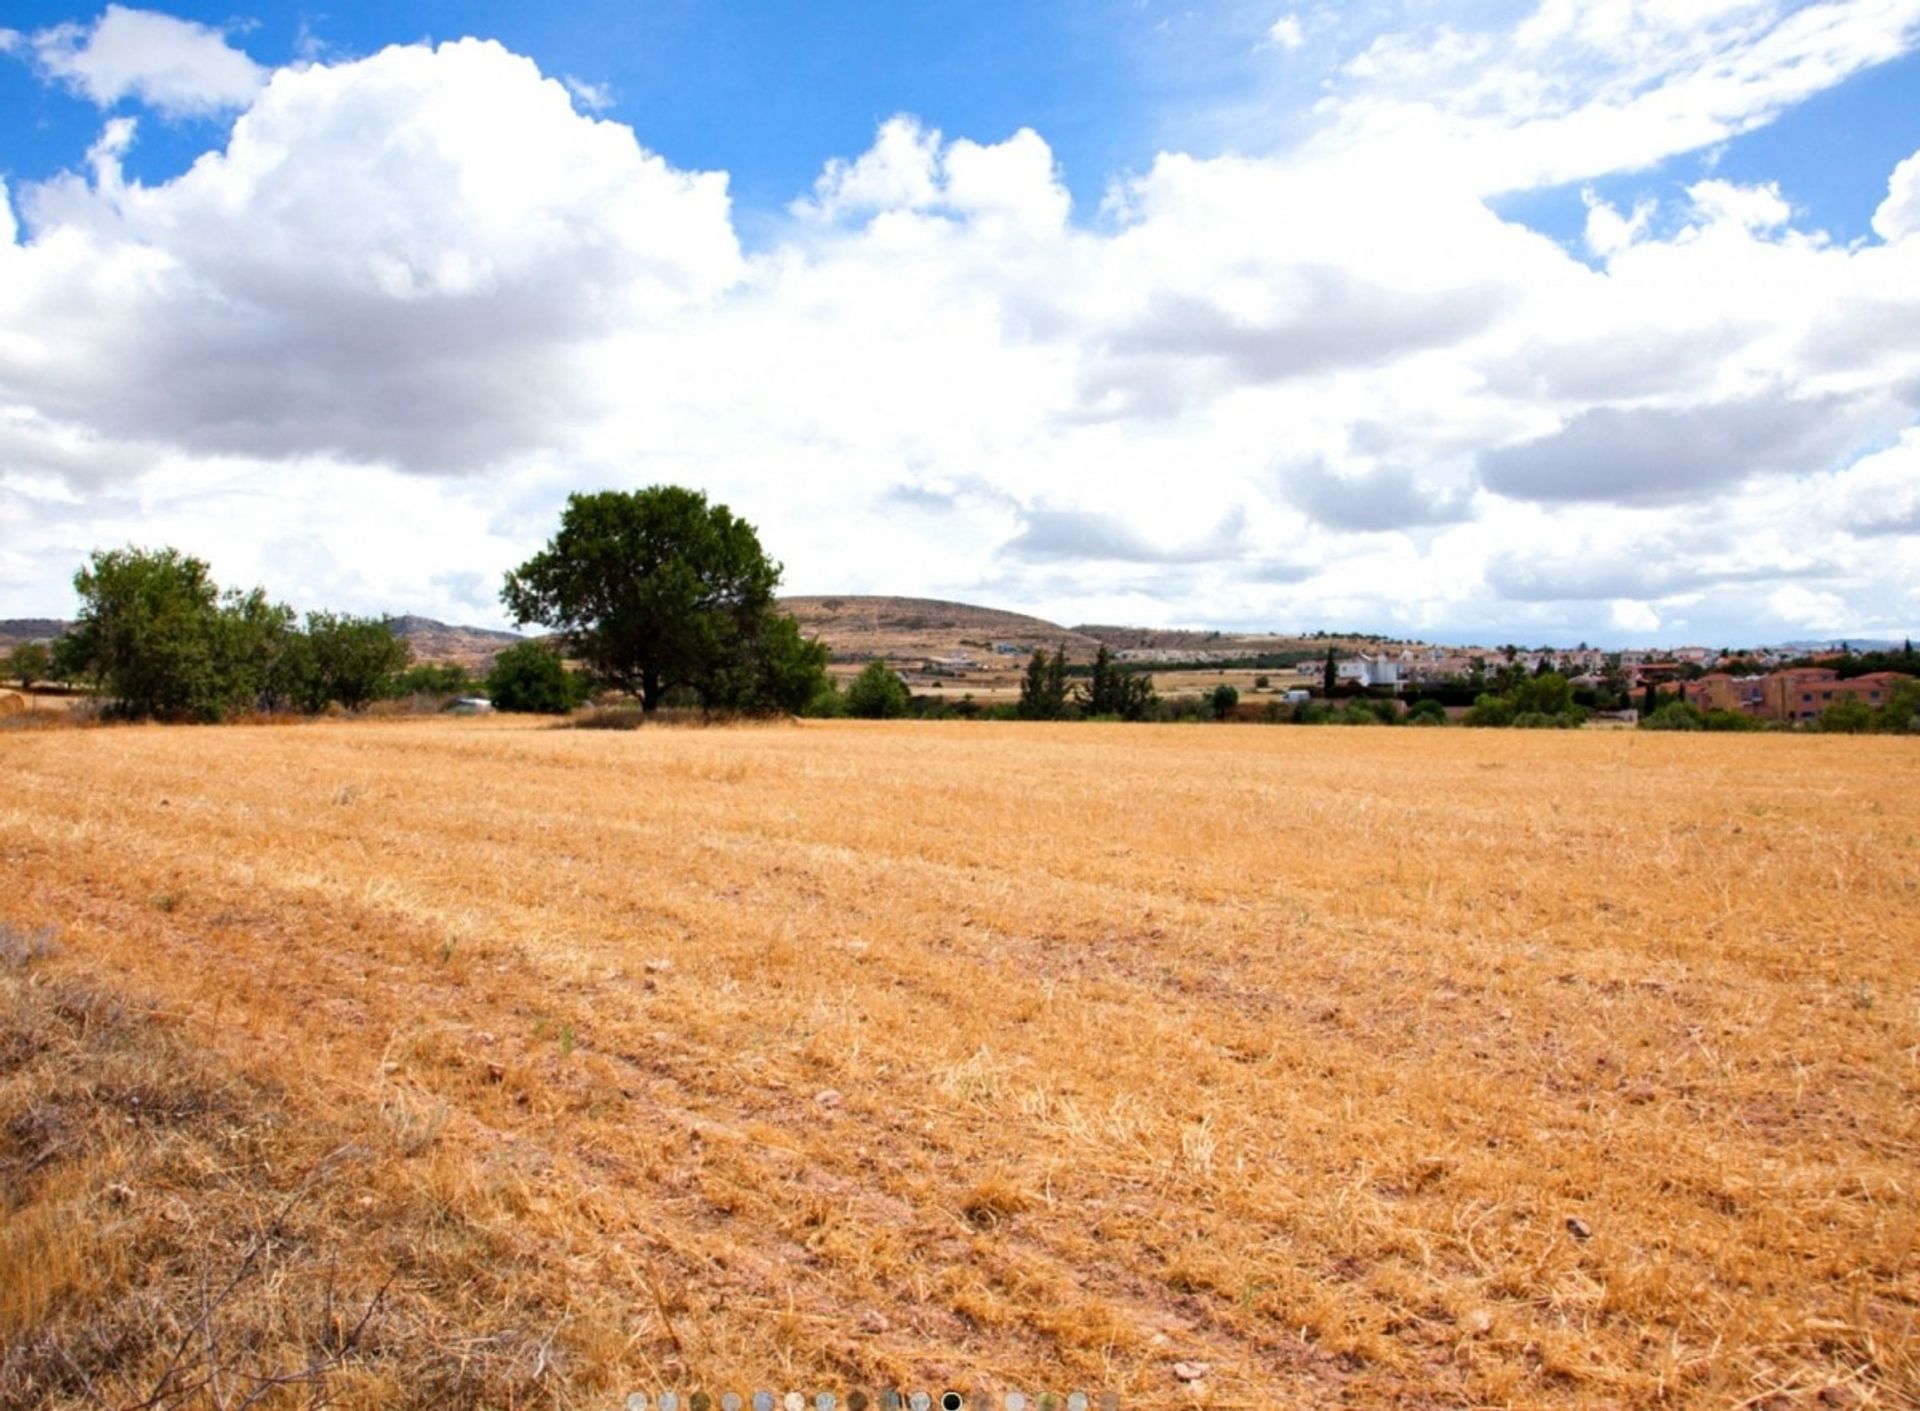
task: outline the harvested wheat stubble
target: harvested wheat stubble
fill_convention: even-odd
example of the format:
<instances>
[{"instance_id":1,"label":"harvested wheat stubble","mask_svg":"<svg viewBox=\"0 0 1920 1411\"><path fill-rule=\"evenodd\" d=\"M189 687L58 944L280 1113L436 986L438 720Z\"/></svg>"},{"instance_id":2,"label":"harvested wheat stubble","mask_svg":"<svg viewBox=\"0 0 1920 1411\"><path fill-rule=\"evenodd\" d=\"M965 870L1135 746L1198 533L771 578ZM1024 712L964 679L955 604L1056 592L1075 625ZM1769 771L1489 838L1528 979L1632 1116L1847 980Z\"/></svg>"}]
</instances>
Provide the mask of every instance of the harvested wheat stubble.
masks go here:
<instances>
[{"instance_id":1,"label":"harvested wheat stubble","mask_svg":"<svg viewBox=\"0 0 1920 1411\"><path fill-rule=\"evenodd\" d=\"M58 927L60 950L14 976L111 998L124 1016L61 1042L192 1055L197 1088L225 1095L181 1126L114 1128L110 1084L0 1039L8 1230L60 1230L87 1277L0 1299L9 1376L34 1367L49 1406L139 1400L198 1311L200 1279L228 1275L282 1201L307 1185L285 1279L249 1281L214 1321L264 1369L325 1356L335 1404L602 1405L625 1387L894 1384L1113 1390L1125 1406L1908 1405L1915 1394L1920 1016L1918 751L1890 739L919 724L581 732L481 720L346 722L295 729L119 729L10 737L0 825L11 924ZM115 1186L161 1191L178 1221L114 1220ZM55 1240L45 1233L0 1244L2 1290ZM37 1117L52 1101L80 1136L51 1148ZM102 1353L99 1329L150 1329Z\"/></svg>"}]
</instances>

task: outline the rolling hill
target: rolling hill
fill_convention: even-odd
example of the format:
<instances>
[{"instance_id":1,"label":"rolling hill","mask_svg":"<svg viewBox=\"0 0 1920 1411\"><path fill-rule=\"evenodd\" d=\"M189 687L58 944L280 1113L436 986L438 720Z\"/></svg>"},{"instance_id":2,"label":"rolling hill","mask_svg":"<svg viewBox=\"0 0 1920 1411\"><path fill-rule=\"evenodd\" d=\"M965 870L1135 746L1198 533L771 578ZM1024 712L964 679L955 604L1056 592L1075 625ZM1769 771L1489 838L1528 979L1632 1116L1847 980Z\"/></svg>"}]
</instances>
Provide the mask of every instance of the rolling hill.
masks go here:
<instances>
[{"instance_id":1,"label":"rolling hill","mask_svg":"<svg viewBox=\"0 0 1920 1411\"><path fill-rule=\"evenodd\" d=\"M1029 655L1034 648L1064 646L1071 660L1090 660L1099 648L1097 639L1036 617L949 601L905 597L847 595L786 597L779 600L780 609L794 615L804 635L824 639L835 660L862 660L879 657L894 661L965 654L983 660L991 658L1000 643L1012 647L1015 660Z\"/></svg>"}]
</instances>

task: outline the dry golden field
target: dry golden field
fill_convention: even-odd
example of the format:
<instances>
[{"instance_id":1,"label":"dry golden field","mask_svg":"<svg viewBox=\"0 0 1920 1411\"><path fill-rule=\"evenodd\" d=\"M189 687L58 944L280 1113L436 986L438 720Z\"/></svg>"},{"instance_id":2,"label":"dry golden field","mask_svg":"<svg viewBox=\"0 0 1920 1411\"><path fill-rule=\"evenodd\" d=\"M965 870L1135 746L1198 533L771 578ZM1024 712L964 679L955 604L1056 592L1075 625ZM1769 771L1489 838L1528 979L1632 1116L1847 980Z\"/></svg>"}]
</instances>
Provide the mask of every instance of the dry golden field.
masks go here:
<instances>
[{"instance_id":1,"label":"dry golden field","mask_svg":"<svg viewBox=\"0 0 1920 1411\"><path fill-rule=\"evenodd\" d=\"M389 720L246 728L121 728L0 732L0 1406L240 1406L276 1373L290 1379L257 1405L616 1407L628 1389L938 1387L1114 1392L1123 1407L1914 1406L1920 1379L1920 752L1906 739L1260 728L838 723L591 733L510 720Z\"/></svg>"}]
</instances>

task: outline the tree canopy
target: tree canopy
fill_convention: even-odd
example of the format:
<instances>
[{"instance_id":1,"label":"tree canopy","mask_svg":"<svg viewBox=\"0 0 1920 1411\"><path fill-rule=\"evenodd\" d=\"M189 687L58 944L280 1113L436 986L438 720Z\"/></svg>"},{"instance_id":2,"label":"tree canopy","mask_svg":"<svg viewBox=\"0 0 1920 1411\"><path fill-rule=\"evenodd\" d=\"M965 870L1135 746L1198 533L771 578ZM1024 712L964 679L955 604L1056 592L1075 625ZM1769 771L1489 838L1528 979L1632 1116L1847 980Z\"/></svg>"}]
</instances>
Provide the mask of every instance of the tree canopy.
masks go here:
<instances>
[{"instance_id":1,"label":"tree canopy","mask_svg":"<svg viewBox=\"0 0 1920 1411\"><path fill-rule=\"evenodd\" d=\"M565 714L579 704L583 696L579 681L568 672L559 654L542 642L527 641L506 648L495 658L485 683L493 707L510 712Z\"/></svg>"},{"instance_id":2,"label":"tree canopy","mask_svg":"<svg viewBox=\"0 0 1920 1411\"><path fill-rule=\"evenodd\" d=\"M398 677L411 661L411 651L405 642L395 637L387 620L315 611L306 617L306 639L312 660L315 684L312 699L322 704L330 699L353 711L392 692Z\"/></svg>"},{"instance_id":3,"label":"tree canopy","mask_svg":"<svg viewBox=\"0 0 1920 1411\"><path fill-rule=\"evenodd\" d=\"M910 703L910 694L900 675L882 659L876 658L869 663L851 684L846 695L846 713L863 718L897 718L906 714Z\"/></svg>"},{"instance_id":4,"label":"tree canopy","mask_svg":"<svg viewBox=\"0 0 1920 1411\"><path fill-rule=\"evenodd\" d=\"M271 602L262 590L220 592L203 561L175 550L129 548L95 552L73 580L82 605L77 621L55 648L55 668L62 677L93 682L111 700L114 713L134 718L214 721L244 710L321 709L331 700L356 709L389 692L394 673L404 666L410 653L385 620L313 612L303 633L290 606Z\"/></svg>"},{"instance_id":5,"label":"tree canopy","mask_svg":"<svg viewBox=\"0 0 1920 1411\"><path fill-rule=\"evenodd\" d=\"M47 679L52 669L52 656L47 646L37 641L30 641L15 645L7 660L7 672L25 690L30 690L36 683Z\"/></svg>"},{"instance_id":6,"label":"tree canopy","mask_svg":"<svg viewBox=\"0 0 1920 1411\"><path fill-rule=\"evenodd\" d=\"M1116 717L1131 721L1145 719L1155 700L1151 677L1143 672L1128 672L1115 663L1110 649L1103 643L1097 651L1081 701L1085 715L1097 717Z\"/></svg>"},{"instance_id":7,"label":"tree canopy","mask_svg":"<svg viewBox=\"0 0 1920 1411\"><path fill-rule=\"evenodd\" d=\"M63 675L96 681L122 715L171 719L214 719L245 703L253 674L252 639L265 636L272 614L263 600L231 596L224 606L205 562L170 548L146 550L131 548L97 551L75 575L74 586L82 605L78 618L59 645L58 664Z\"/></svg>"},{"instance_id":8,"label":"tree canopy","mask_svg":"<svg viewBox=\"0 0 1920 1411\"><path fill-rule=\"evenodd\" d=\"M1050 657L1042 648L1035 648L1021 683L1017 707L1018 718L1033 720L1059 720L1067 717L1070 700L1067 683L1067 667L1064 648L1057 648Z\"/></svg>"},{"instance_id":9,"label":"tree canopy","mask_svg":"<svg viewBox=\"0 0 1920 1411\"><path fill-rule=\"evenodd\" d=\"M772 610L782 567L765 555L753 526L697 491L658 484L639 491L607 491L569 496L559 529L545 548L507 575L501 599L518 624L538 623L566 634L572 651L599 681L638 696L646 712L656 710L670 691L691 691L705 707L797 709L813 695L824 672L825 648L802 640L795 625Z\"/></svg>"}]
</instances>

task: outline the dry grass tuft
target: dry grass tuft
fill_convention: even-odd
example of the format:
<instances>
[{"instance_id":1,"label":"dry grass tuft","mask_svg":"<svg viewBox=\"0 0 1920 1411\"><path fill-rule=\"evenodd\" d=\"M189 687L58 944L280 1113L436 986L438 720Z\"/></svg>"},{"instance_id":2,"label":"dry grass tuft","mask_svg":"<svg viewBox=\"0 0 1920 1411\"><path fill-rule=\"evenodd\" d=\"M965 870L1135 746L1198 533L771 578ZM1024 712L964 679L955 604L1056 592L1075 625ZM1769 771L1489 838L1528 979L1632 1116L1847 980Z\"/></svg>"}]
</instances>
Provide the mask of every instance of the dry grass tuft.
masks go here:
<instances>
[{"instance_id":1,"label":"dry grass tuft","mask_svg":"<svg viewBox=\"0 0 1920 1411\"><path fill-rule=\"evenodd\" d=\"M1112 1390L1125 1405L1903 1407L1920 1395L1920 964L1910 920L1920 909L1919 756L1898 739L833 724L593 735L516 720L328 722L290 731L120 729L9 735L0 847L10 881L0 921L0 1406L241 1405L606 1406L633 1387L931 1385Z\"/></svg>"}]
</instances>

